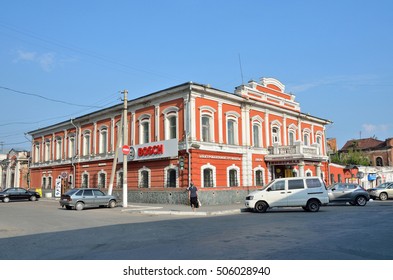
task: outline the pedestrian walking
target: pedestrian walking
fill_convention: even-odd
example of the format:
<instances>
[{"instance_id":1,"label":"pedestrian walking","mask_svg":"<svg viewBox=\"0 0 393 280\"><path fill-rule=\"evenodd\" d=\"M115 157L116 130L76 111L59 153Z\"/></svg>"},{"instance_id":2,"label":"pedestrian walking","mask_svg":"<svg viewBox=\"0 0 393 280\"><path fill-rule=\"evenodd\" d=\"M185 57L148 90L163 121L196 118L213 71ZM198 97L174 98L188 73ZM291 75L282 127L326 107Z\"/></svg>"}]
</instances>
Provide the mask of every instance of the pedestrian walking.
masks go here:
<instances>
[{"instance_id":1,"label":"pedestrian walking","mask_svg":"<svg viewBox=\"0 0 393 280\"><path fill-rule=\"evenodd\" d=\"M191 183L188 189L188 196L192 210L195 211L196 208L199 208L198 195L198 190L196 186L191 182Z\"/></svg>"}]
</instances>

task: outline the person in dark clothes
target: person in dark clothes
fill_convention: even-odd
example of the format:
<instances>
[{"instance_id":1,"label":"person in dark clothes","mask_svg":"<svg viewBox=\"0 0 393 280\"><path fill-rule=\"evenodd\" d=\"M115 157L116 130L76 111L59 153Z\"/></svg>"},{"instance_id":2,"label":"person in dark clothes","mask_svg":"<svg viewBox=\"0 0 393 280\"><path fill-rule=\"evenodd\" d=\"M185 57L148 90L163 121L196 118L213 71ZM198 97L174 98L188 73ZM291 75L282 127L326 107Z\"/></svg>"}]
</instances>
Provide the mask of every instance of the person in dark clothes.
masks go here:
<instances>
[{"instance_id":1,"label":"person in dark clothes","mask_svg":"<svg viewBox=\"0 0 393 280\"><path fill-rule=\"evenodd\" d=\"M191 207L194 212L195 210L195 209L199 207L198 198L198 190L196 186L192 183L191 183L189 188L188 189L188 195Z\"/></svg>"}]
</instances>

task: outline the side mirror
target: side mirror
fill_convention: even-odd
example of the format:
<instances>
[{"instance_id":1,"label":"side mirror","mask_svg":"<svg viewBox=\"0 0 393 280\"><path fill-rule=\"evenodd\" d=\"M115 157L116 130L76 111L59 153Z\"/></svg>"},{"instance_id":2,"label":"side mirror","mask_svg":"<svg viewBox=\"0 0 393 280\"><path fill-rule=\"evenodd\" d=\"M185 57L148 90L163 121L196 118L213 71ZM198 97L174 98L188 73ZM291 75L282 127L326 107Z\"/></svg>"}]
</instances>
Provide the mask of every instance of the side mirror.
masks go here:
<instances>
[{"instance_id":1,"label":"side mirror","mask_svg":"<svg viewBox=\"0 0 393 280\"><path fill-rule=\"evenodd\" d=\"M337 189L333 188L330 190L334 191Z\"/></svg>"}]
</instances>

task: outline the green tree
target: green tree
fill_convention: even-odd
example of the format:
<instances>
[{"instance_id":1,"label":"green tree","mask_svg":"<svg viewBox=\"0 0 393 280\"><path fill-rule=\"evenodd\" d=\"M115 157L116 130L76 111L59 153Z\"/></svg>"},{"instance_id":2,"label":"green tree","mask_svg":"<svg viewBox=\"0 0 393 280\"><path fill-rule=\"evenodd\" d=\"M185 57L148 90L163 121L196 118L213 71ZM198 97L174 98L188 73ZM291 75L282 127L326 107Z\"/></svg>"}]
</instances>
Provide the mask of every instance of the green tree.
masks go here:
<instances>
[{"instance_id":1,"label":"green tree","mask_svg":"<svg viewBox=\"0 0 393 280\"><path fill-rule=\"evenodd\" d=\"M336 153L332 155L331 156L331 162L344 165L353 165L370 166L370 160L365 153L359 150L351 149L346 153Z\"/></svg>"}]
</instances>

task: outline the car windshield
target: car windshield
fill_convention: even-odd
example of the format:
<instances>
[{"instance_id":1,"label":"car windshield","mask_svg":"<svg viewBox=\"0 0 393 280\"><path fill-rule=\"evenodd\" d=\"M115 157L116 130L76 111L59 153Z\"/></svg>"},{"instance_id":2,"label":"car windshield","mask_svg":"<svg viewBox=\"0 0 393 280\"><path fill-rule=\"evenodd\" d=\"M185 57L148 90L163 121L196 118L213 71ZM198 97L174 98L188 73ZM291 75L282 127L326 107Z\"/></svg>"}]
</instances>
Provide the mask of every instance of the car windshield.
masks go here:
<instances>
[{"instance_id":1,"label":"car windshield","mask_svg":"<svg viewBox=\"0 0 393 280\"><path fill-rule=\"evenodd\" d=\"M272 180L272 181L267 184L268 185L263 186L260 190L263 190L274 184L274 182L277 180Z\"/></svg>"}]
</instances>

